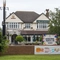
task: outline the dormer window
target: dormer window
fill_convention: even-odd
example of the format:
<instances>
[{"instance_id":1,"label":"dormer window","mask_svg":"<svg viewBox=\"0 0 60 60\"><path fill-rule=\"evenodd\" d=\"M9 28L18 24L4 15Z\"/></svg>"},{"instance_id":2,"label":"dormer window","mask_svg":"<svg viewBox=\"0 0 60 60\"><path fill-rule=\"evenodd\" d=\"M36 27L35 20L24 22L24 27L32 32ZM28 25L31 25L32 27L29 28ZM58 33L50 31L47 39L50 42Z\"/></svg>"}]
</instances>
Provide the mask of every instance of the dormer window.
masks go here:
<instances>
[{"instance_id":1,"label":"dormer window","mask_svg":"<svg viewBox=\"0 0 60 60\"><path fill-rule=\"evenodd\" d=\"M25 28L30 28L30 23L26 23L25 26Z\"/></svg>"}]
</instances>

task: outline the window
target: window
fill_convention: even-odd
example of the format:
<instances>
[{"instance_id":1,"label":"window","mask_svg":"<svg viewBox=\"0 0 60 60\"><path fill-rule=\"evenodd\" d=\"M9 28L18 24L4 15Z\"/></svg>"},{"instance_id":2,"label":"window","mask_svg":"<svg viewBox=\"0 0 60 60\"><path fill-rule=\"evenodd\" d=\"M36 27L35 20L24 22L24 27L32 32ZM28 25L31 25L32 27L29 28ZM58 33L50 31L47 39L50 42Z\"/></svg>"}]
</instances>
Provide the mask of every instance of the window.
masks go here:
<instances>
[{"instance_id":1,"label":"window","mask_svg":"<svg viewBox=\"0 0 60 60\"><path fill-rule=\"evenodd\" d=\"M37 28L40 29L48 28L48 25L49 21L43 20L38 20L37 23Z\"/></svg>"},{"instance_id":2,"label":"window","mask_svg":"<svg viewBox=\"0 0 60 60\"><path fill-rule=\"evenodd\" d=\"M38 23L37 26L38 24L38 29L43 28L47 28L48 27L46 23Z\"/></svg>"},{"instance_id":3,"label":"window","mask_svg":"<svg viewBox=\"0 0 60 60\"><path fill-rule=\"evenodd\" d=\"M14 29L20 28L19 27L20 24L17 22L10 22L6 24L7 26L7 28Z\"/></svg>"},{"instance_id":4,"label":"window","mask_svg":"<svg viewBox=\"0 0 60 60\"><path fill-rule=\"evenodd\" d=\"M25 28L30 28L30 23L26 23L25 26Z\"/></svg>"}]
</instances>

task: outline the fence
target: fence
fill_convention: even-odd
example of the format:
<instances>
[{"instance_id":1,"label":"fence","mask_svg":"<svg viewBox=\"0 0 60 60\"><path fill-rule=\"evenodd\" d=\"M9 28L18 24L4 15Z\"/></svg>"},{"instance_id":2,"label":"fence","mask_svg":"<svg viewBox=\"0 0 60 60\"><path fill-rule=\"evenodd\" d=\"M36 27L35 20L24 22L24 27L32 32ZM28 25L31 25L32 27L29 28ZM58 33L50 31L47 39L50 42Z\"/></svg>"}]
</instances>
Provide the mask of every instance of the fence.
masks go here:
<instances>
[{"instance_id":1,"label":"fence","mask_svg":"<svg viewBox=\"0 0 60 60\"><path fill-rule=\"evenodd\" d=\"M3 54L6 55L28 55L41 54L60 54L60 45L52 46L48 46L36 45L16 45L12 46L9 46L5 53Z\"/></svg>"},{"instance_id":2,"label":"fence","mask_svg":"<svg viewBox=\"0 0 60 60\"><path fill-rule=\"evenodd\" d=\"M16 54L21 55L19 54L24 55L30 54L28 55L33 54L34 54L34 46L28 45L21 46L23 45L19 46L21 45L18 45L14 46L9 46L5 53L3 54L8 55L18 55Z\"/></svg>"}]
</instances>

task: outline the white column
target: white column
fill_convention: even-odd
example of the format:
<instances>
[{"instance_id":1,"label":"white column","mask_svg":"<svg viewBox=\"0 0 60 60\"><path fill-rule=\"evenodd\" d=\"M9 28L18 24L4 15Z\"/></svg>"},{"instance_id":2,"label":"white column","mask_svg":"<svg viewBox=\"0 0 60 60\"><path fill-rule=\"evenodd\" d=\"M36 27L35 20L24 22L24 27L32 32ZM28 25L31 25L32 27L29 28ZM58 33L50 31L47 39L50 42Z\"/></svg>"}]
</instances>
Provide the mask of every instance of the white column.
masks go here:
<instances>
[{"instance_id":1,"label":"white column","mask_svg":"<svg viewBox=\"0 0 60 60\"><path fill-rule=\"evenodd\" d=\"M11 36L9 36L9 44L11 44Z\"/></svg>"},{"instance_id":2,"label":"white column","mask_svg":"<svg viewBox=\"0 0 60 60\"><path fill-rule=\"evenodd\" d=\"M33 36L30 36L31 40L31 44L33 41Z\"/></svg>"},{"instance_id":3,"label":"white column","mask_svg":"<svg viewBox=\"0 0 60 60\"><path fill-rule=\"evenodd\" d=\"M28 36L26 36L27 38L27 43L28 41Z\"/></svg>"}]
</instances>

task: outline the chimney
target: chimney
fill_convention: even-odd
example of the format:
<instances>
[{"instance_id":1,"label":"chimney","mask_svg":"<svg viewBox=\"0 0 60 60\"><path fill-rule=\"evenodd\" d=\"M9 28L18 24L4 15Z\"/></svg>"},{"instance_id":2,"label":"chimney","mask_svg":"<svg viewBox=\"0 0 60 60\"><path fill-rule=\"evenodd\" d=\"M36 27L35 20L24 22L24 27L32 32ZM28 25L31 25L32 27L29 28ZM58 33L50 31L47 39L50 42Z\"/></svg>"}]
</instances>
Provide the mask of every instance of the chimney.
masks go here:
<instances>
[{"instance_id":1,"label":"chimney","mask_svg":"<svg viewBox=\"0 0 60 60\"><path fill-rule=\"evenodd\" d=\"M49 9L46 9L46 15L49 19Z\"/></svg>"}]
</instances>

